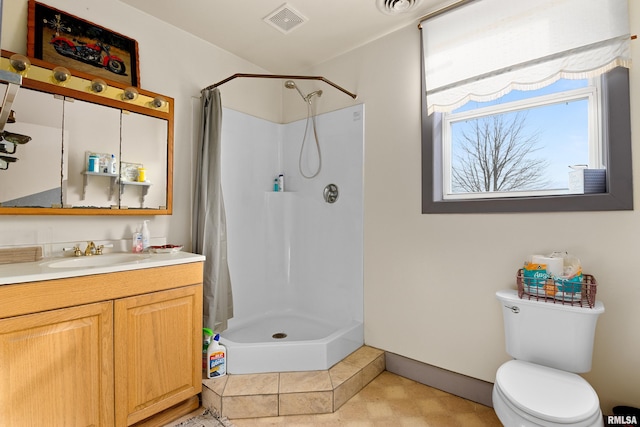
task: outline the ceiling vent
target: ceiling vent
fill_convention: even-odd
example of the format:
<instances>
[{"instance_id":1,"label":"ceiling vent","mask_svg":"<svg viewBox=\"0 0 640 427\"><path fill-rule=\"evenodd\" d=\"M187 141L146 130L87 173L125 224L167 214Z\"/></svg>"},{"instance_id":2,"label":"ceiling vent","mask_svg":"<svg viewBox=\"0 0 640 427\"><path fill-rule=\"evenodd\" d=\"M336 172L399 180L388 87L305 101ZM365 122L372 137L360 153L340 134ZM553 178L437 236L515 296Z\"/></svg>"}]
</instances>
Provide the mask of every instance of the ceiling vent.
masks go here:
<instances>
[{"instance_id":1,"label":"ceiling vent","mask_svg":"<svg viewBox=\"0 0 640 427\"><path fill-rule=\"evenodd\" d=\"M297 28L308 20L305 17L290 6L285 3L277 9L264 18L265 22L285 34L286 34Z\"/></svg>"},{"instance_id":2,"label":"ceiling vent","mask_svg":"<svg viewBox=\"0 0 640 427\"><path fill-rule=\"evenodd\" d=\"M377 0L377 6L380 11L388 15L396 15L409 12L416 8L416 7L422 0Z\"/></svg>"}]
</instances>

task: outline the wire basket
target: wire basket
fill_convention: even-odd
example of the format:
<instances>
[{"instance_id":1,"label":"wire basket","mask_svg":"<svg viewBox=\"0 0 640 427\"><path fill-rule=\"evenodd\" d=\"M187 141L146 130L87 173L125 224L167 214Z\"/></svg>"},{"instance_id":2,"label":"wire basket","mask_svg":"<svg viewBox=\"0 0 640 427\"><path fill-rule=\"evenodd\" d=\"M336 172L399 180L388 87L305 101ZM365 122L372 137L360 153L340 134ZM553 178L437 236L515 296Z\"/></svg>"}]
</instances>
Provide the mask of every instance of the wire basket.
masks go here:
<instances>
[{"instance_id":1,"label":"wire basket","mask_svg":"<svg viewBox=\"0 0 640 427\"><path fill-rule=\"evenodd\" d=\"M561 279L548 278L544 279L524 277L524 273L523 269L519 269L517 275L517 285L519 298L524 299L535 300L558 304L585 307L593 308L596 300L597 283L595 277L588 274L583 274L582 282L568 282Z\"/></svg>"}]
</instances>

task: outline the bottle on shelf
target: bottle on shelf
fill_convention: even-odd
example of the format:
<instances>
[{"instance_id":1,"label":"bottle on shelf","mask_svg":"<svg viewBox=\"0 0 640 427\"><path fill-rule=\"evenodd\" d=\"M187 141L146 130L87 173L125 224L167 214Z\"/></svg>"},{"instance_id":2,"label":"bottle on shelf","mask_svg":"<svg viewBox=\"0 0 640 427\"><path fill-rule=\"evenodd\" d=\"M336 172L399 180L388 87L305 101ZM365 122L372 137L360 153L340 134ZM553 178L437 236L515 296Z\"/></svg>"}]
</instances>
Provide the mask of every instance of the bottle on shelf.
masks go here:
<instances>
[{"instance_id":1,"label":"bottle on shelf","mask_svg":"<svg viewBox=\"0 0 640 427\"><path fill-rule=\"evenodd\" d=\"M86 169L90 172L96 172L96 173L100 171L99 166L99 156L98 156L94 154L90 154L88 160L88 169Z\"/></svg>"},{"instance_id":2,"label":"bottle on shelf","mask_svg":"<svg viewBox=\"0 0 640 427\"><path fill-rule=\"evenodd\" d=\"M112 154L111 157L109 164L109 168L108 173L113 174L117 174L118 170L117 162L116 158L114 154Z\"/></svg>"}]
</instances>

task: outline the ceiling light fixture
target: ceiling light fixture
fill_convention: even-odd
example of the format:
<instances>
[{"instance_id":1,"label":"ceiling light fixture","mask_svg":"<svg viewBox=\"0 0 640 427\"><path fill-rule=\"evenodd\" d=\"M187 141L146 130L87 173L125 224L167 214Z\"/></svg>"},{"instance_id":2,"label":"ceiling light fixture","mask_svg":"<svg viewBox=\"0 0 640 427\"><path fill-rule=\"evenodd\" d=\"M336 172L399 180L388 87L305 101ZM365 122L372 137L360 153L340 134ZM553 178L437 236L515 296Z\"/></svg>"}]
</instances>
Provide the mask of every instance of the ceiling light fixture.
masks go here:
<instances>
[{"instance_id":1,"label":"ceiling light fixture","mask_svg":"<svg viewBox=\"0 0 640 427\"><path fill-rule=\"evenodd\" d=\"M396 15L406 13L416 8L416 7L422 0L377 0L376 4L379 10L383 13L389 15Z\"/></svg>"}]
</instances>

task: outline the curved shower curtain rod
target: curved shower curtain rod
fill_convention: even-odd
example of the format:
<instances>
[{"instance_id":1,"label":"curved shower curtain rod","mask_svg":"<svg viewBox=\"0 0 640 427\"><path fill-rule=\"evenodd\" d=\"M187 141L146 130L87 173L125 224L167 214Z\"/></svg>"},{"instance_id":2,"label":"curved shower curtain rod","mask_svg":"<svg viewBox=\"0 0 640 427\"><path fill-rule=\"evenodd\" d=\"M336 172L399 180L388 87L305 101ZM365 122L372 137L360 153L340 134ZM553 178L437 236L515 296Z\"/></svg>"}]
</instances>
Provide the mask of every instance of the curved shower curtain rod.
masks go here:
<instances>
[{"instance_id":1,"label":"curved shower curtain rod","mask_svg":"<svg viewBox=\"0 0 640 427\"><path fill-rule=\"evenodd\" d=\"M219 82L209 86L203 90L207 90L215 88L227 82L239 77L256 78L284 79L299 80L319 80L323 82L328 84L353 98L354 100L357 98L357 94L352 93L348 91L340 86L321 76L306 76L284 75L260 74L251 74L237 73Z\"/></svg>"}]
</instances>

